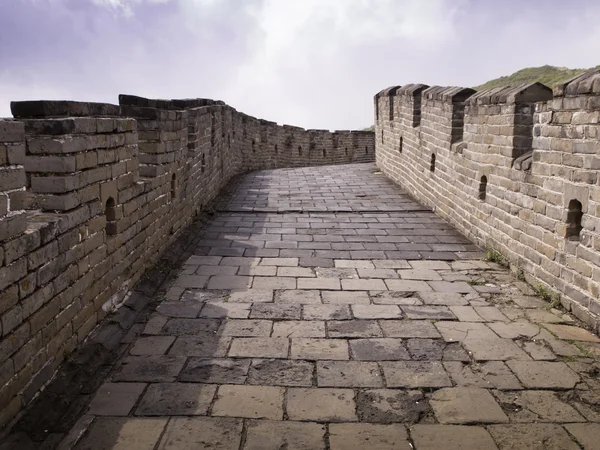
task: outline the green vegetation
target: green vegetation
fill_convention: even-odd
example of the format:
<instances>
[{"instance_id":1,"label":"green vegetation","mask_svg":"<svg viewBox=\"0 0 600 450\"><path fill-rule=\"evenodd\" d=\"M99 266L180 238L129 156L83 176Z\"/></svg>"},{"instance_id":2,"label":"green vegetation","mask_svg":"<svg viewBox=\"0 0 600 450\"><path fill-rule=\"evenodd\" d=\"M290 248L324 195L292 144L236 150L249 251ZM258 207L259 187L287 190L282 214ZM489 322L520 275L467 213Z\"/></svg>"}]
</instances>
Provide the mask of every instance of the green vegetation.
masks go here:
<instances>
[{"instance_id":1,"label":"green vegetation","mask_svg":"<svg viewBox=\"0 0 600 450\"><path fill-rule=\"evenodd\" d=\"M375 127L376 126L372 125L366 128L362 129L362 131L375 131Z\"/></svg>"},{"instance_id":2,"label":"green vegetation","mask_svg":"<svg viewBox=\"0 0 600 450\"><path fill-rule=\"evenodd\" d=\"M551 87L560 82L565 81L584 72L595 69L600 68L600 66L588 69L570 69L563 67L558 67L546 65L539 67L533 67L522 69L508 76L503 76L474 87L477 90L481 90L503 86L515 86L526 83L539 82Z\"/></svg>"},{"instance_id":3,"label":"green vegetation","mask_svg":"<svg viewBox=\"0 0 600 450\"><path fill-rule=\"evenodd\" d=\"M489 249L487 252L485 259L487 261L496 263L505 268L509 267L509 261L497 251L493 249Z\"/></svg>"},{"instance_id":4,"label":"green vegetation","mask_svg":"<svg viewBox=\"0 0 600 450\"><path fill-rule=\"evenodd\" d=\"M549 303L549 308L557 308L561 305L560 300L560 294L553 292L545 286L538 282L534 287L537 293L541 298Z\"/></svg>"}]
</instances>

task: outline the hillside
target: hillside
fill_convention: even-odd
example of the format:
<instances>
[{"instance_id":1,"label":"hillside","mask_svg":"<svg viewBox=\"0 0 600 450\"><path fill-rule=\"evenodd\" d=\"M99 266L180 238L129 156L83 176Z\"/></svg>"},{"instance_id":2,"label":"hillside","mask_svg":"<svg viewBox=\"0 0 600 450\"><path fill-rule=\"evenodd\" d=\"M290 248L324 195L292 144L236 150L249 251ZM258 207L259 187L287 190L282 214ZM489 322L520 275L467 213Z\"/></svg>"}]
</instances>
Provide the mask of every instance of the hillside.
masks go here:
<instances>
[{"instance_id":1,"label":"hillside","mask_svg":"<svg viewBox=\"0 0 600 450\"><path fill-rule=\"evenodd\" d=\"M540 82L552 88L557 83L561 82L592 69L600 68L600 65L590 69L570 69L563 67L558 67L546 65L539 67L533 67L522 69L508 76L503 76L489 81L481 85L473 87L474 89L479 90L503 86L515 86L526 83L536 82Z\"/></svg>"}]
</instances>

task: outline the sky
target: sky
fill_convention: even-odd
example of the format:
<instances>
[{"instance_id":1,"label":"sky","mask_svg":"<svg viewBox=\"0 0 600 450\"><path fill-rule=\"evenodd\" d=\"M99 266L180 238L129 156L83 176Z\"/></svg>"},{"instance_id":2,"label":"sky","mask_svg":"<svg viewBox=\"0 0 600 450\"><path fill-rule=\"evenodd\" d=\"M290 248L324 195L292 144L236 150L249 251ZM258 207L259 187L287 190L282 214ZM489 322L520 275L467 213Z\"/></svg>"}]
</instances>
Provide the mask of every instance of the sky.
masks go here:
<instances>
[{"instance_id":1,"label":"sky","mask_svg":"<svg viewBox=\"0 0 600 450\"><path fill-rule=\"evenodd\" d=\"M594 0L373 0L0 0L0 117L10 117L10 100L60 99L117 103L120 92L154 98L211 98L225 101L241 112L283 124L322 129L360 129L373 124L373 95L387 86L415 83L434 85L472 86L526 67L547 64L572 68L591 67L600 64L600 2Z\"/></svg>"}]
</instances>

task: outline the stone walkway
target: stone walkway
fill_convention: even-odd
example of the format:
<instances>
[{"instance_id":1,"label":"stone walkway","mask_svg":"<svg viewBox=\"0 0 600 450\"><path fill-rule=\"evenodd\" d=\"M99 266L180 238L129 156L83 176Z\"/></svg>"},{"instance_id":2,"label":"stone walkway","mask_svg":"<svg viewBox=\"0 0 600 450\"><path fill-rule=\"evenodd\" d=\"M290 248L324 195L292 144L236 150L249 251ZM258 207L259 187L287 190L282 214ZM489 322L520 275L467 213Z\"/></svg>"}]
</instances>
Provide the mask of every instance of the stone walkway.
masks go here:
<instances>
[{"instance_id":1,"label":"stone walkway","mask_svg":"<svg viewBox=\"0 0 600 450\"><path fill-rule=\"evenodd\" d=\"M385 179L371 164L257 172L244 176L219 205L193 256L186 261L172 285L166 286L159 305L139 331L97 392L87 410L63 444L63 448L144 450L221 449L225 450L478 449L600 449L600 420L599 339L534 295L534 291L497 264L483 261L483 253L448 225Z\"/></svg>"}]
</instances>

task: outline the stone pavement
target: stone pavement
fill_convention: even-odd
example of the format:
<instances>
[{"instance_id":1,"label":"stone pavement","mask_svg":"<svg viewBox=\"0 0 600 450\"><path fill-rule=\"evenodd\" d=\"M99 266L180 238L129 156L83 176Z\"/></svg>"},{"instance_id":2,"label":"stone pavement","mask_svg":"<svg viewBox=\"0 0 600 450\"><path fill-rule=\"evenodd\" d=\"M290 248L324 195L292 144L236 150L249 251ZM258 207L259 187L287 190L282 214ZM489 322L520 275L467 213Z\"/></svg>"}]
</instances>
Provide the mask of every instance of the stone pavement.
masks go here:
<instances>
[{"instance_id":1,"label":"stone pavement","mask_svg":"<svg viewBox=\"0 0 600 450\"><path fill-rule=\"evenodd\" d=\"M416 449L600 449L600 340L579 326L571 317L535 296L535 292L498 265L483 260L483 253L452 228L385 179L371 164L256 172L243 177L218 206L195 251L161 293L160 302L145 324L135 325L125 342L128 346L93 397L87 410L61 444L63 449L161 449L285 450Z\"/></svg>"}]
</instances>

